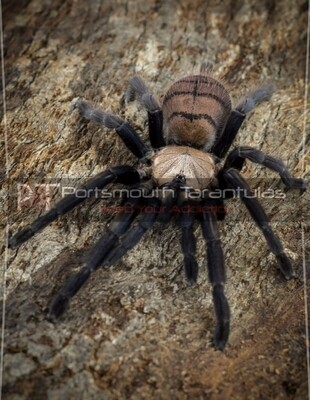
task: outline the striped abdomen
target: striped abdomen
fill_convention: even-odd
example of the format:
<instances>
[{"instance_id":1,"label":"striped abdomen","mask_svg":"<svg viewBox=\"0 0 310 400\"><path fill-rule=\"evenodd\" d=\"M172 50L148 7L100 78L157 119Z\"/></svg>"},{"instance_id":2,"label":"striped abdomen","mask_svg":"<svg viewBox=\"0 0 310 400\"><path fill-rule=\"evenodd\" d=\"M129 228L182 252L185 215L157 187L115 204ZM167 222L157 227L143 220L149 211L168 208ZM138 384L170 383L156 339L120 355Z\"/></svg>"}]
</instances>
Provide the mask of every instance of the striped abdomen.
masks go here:
<instances>
[{"instance_id":1,"label":"striped abdomen","mask_svg":"<svg viewBox=\"0 0 310 400\"><path fill-rule=\"evenodd\" d=\"M226 124L228 118L231 112L231 102L230 97L227 91L221 83L208 75L193 75L184 78L174 83L170 88L166 94L163 101L163 111L167 129L168 140L174 143L192 146L206 150L211 148L217 136L221 134Z\"/></svg>"}]
</instances>

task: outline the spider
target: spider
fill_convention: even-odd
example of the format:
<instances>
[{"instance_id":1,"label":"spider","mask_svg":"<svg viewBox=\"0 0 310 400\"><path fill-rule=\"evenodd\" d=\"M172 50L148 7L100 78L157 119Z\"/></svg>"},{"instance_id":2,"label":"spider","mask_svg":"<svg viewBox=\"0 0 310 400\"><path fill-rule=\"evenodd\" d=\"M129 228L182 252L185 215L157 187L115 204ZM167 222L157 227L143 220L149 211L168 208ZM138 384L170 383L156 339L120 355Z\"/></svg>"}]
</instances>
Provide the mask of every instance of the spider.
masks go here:
<instances>
[{"instance_id":1,"label":"spider","mask_svg":"<svg viewBox=\"0 0 310 400\"><path fill-rule=\"evenodd\" d=\"M232 195L212 196L215 190L224 192L236 190L258 227L262 232L271 251L275 256L280 270L287 280L293 276L291 263L278 237L269 225L267 215L256 198L252 196L250 188L240 173L246 159L264 166L278 173L286 187L306 189L306 181L293 177L283 162L252 147L244 146L235 148L225 157L246 115L262 102L270 100L273 90L271 84L264 84L252 89L233 110L230 96L223 83L208 70L201 68L200 73L187 76L174 82L163 98L162 107L139 76L134 76L130 81L125 97L128 102L137 99L147 111L150 146L145 144L131 125L117 116L95 108L83 100L78 102L78 107L83 117L93 122L115 130L126 146L139 160L136 166L122 165L111 168L97 175L82 187L92 197L95 190L101 190L110 183L122 183L134 189L139 196L129 193L123 200L123 206L104 233L85 256L81 269L67 280L49 303L47 316L52 322L63 314L70 300L87 281L93 272L103 265L110 266L136 245L142 237L156 222L165 223L173 219L181 232L181 246L184 258L184 271L189 284L197 281L198 267L195 256L196 240L193 231L194 222L198 220L206 243L208 274L211 285L216 319L216 328L214 334L214 347L223 350L229 338L230 309L224 292L225 276L224 259L216 221L224 219L223 202ZM82 197L72 193L62 199L49 211L9 238L9 247L14 248L19 246L53 221L79 204L88 196ZM200 211L188 211L193 204L200 205ZM181 212L174 212L176 206L181 206ZM201 191L203 196L191 196Z\"/></svg>"}]
</instances>

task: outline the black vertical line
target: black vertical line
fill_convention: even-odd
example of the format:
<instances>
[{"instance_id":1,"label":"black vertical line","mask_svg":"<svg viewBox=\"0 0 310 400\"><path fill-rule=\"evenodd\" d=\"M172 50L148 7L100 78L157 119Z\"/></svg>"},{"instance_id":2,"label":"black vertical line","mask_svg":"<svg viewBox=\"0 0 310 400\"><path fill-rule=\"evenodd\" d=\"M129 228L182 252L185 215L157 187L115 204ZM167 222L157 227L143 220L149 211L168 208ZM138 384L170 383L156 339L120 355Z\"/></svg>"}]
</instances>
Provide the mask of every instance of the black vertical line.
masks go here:
<instances>
[{"instance_id":1,"label":"black vertical line","mask_svg":"<svg viewBox=\"0 0 310 400\"><path fill-rule=\"evenodd\" d=\"M192 93L193 98L192 111L191 113L193 116L194 112L195 102L197 97L198 91L198 87L199 79L197 78L195 82L194 89ZM191 123L193 120L193 118L190 118Z\"/></svg>"}]
</instances>

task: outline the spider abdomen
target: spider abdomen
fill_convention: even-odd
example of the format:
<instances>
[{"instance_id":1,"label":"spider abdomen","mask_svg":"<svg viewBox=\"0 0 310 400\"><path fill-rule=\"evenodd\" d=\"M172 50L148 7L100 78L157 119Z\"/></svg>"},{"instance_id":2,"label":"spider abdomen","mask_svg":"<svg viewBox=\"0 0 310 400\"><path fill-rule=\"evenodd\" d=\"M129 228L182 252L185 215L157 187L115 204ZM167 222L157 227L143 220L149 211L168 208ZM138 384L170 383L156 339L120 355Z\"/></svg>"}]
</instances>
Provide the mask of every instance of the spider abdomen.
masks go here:
<instances>
[{"instance_id":1,"label":"spider abdomen","mask_svg":"<svg viewBox=\"0 0 310 400\"><path fill-rule=\"evenodd\" d=\"M192 146L206 150L211 148L217 136L221 134L226 124L228 118L231 112L231 100L229 94L221 82L208 75L205 74L188 76L175 82L170 88L163 99L163 112L167 128L167 133L169 141L173 143Z\"/></svg>"},{"instance_id":2,"label":"spider abdomen","mask_svg":"<svg viewBox=\"0 0 310 400\"><path fill-rule=\"evenodd\" d=\"M212 156L205 152L185 146L167 146L155 154L153 158L152 173L153 178L159 186L172 181L177 175L183 175L186 179L186 184L194 189L203 189L208 187L215 177L215 164Z\"/></svg>"}]
</instances>

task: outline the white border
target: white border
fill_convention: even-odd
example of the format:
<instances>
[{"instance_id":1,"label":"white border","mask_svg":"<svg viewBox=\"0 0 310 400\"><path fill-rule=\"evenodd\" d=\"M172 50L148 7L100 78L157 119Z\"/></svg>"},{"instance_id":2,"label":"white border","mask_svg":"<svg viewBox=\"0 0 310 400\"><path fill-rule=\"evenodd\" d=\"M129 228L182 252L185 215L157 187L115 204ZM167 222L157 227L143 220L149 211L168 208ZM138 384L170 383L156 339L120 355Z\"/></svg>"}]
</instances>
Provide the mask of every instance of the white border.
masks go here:
<instances>
[{"instance_id":1,"label":"white border","mask_svg":"<svg viewBox=\"0 0 310 400\"><path fill-rule=\"evenodd\" d=\"M307 284L307 272L306 267L305 244L305 228L304 223L301 223L302 248L303 264L303 271L304 293L305 320L305 333L306 339L305 343L306 349L307 372L308 394L308 400L310 400L310 353L309 346L310 348L309 335L309 320L308 307ZM305 172L306 140L306 132L308 112L308 95L309 73L309 67L310 45L310 0L308 0L308 19L307 34L306 57L305 80L304 107L303 135L302 142L302 171Z\"/></svg>"},{"instance_id":2,"label":"white border","mask_svg":"<svg viewBox=\"0 0 310 400\"><path fill-rule=\"evenodd\" d=\"M5 318L6 282L6 272L8 264L8 244L9 222L9 215L7 215L6 232L6 246L4 256L4 260L2 272L2 283L3 303L1 312L2 316L1 335L0 362L0 400L2 399L3 377L4 355ZM4 56L3 31L2 10L2 0L0 0L0 33L1 67L1 75L3 91L2 95L3 101L3 115L4 135L5 149L6 171L6 182L9 183L9 163L8 140L7 128L6 107L6 92L5 79ZM305 250L305 231L304 224L301 222L302 247L303 259L304 302L305 308L306 357L307 361L308 400L310 400L310 353L309 349L310 345L309 338L309 322L308 309L307 286L307 276ZM304 120L303 127L302 150L302 169L304 172L305 163L304 159L306 154L305 150L306 138L306 128L308 112L308 94L309 72L310 40L310 0L308 0L308 17L307 34L306 57L305 82L304 107Z\"/></svg>"},{"instance_id":3,"label":"white border","mask_svg":"<svg viewBox=\"0 0 310 400\"><path fill-rule=\"evenodd\" d=\"M2 279L1 286L3 298L2 308L1 313L2 317L1 334L0 362L0 400L2 399L3 378L4 356L4 348L5 326L5 318L6 296L6 273L8 265L8 245L9 223L9 215L7 214L5 237L5 246L4 261L1 273ZM5 79L4 56L3 31L2 10L2 0L0 0L0 28L1 72L2 86L3 90L2 94L3 104L3 116L4 134L5 150L6 172L6 184L9 185L9 163L8 140L7 129L6 106L6 92ZM8 197L7 199L7 206L8 204Z\"/></svg>"}]
</instances>

